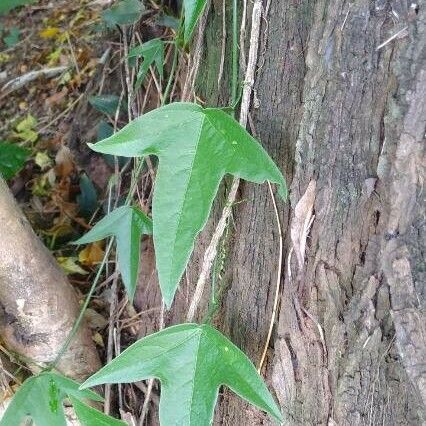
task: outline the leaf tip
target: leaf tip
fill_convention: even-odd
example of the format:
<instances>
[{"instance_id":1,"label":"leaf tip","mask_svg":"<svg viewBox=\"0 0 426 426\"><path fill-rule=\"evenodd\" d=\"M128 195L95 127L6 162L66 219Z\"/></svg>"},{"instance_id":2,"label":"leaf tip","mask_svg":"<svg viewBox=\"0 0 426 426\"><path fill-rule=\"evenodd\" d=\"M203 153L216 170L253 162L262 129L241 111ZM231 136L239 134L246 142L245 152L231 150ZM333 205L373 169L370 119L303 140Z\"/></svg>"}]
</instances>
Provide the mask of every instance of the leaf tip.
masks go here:
<instances>
[{"instance_id":1,"label":"leaf tip","mask_svg":"<svg viewBox=\"0 0 426 426\"><path fill-rule=\"evenodd\" d=\"M93 384L91 382L91 377L88 378L88 379L79 386L79 390L85 390L93 386Z\"/></svg>"},{"instance_id":2,"label":"leaf tip","mask_svg":"<svg viewBox=\"0 0 426 426\"><path fill-rule=\"evenodd\" d=\"M282 181L282 182L278 184L278 193L280 197L281 197L283 201L287 201L288 197L288 189L285 180Z\"/></svg>"},{"instance_id":3,"label":"leaf tip","mask_svg":"<svg viewBox=\"0 0 426 426\"><path fill-rule=\"evenodd\" d=\"M137 284L135 281L134 285L129 288L126 288L127 292L128 299L130 304L133 305L136 289Z\"/></svg>"},{"instance_id":4,"label":"leaf tip","mask_svg":"<svg viewBox=\"0 0 426 426\"><path fill-rule=\"evenodd\" d=\"M166 291L168 292L163 292L163 300L166 308L168 311L171 307L172 306L175 293L176 292L171 292L173 293Z\"/></svg>"},{"instance_id":5,"label":"leaf tip","mask_svg":"<svg viewBox=\"0 0 426 426\"><path fill-rule=\"evenodd\" d=\"M103 151L102 147L103 149L103 144L102 142L106 140L106 139L105 139L101 141L96 143L87 143L88 147L92 150L96 152L103 153L108 153ZM110 138L106 138L108 139Z\"/></svg>"},{"instance_id":6,"label":"leaf tip","mask_svg":"<svg viewBox=\"0 0 426 426\"><path fill-rule=\"evenodd\" d=\"M273 412L271 413L274 418L281 424L283 423L284 419L282 414L278 406L275 406Z\"/></svg>"}]
</instances>

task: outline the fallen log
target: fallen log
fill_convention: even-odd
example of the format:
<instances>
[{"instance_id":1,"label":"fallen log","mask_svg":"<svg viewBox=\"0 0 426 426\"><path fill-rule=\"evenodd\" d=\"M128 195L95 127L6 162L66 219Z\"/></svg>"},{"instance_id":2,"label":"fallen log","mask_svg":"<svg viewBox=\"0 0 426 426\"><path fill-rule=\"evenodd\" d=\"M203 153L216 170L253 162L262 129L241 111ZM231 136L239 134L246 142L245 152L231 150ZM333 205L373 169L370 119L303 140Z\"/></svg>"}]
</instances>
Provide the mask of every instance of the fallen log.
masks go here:
<instances>
[{"instance_id":1,"label":"fallen log","mask_svg":"<svg viewBox=\"0 0 426 426\"><path fill-rule=\"evenodd\" d=\"M36 235L11 194L4 180L0 176L0 335L8 349L25 359L30 368L34 371L54 360L71 330L79 311L79 304L74 290L54 258ZM77 380L82 380L97 370L101 365L87 326L83 323L57 365L58 370L68 376Z\"/></svg>"}]
</instances>

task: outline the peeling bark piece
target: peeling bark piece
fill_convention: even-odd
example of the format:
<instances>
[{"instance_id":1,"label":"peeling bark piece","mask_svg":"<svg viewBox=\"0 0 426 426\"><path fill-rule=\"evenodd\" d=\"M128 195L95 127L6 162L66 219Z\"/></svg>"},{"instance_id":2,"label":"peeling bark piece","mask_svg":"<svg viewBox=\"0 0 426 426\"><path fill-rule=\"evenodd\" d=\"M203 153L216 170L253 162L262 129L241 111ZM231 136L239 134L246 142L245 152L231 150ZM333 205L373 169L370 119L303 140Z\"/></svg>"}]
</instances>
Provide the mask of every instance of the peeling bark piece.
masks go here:
<instances>
[{"instance_id":1,"label":"peeling bark piece","mask_svg":"<svg viewBox=\"0 0 426 426\"><path fill-rule=\"evenodd\" d=\"M294 217L291 224L291 238L298 262L299 271L303 270L305 255L306 241L313 218L313 209L315 198L316 182L311 180L305 192L295 207Z\"/></svg>"}]
</instances>

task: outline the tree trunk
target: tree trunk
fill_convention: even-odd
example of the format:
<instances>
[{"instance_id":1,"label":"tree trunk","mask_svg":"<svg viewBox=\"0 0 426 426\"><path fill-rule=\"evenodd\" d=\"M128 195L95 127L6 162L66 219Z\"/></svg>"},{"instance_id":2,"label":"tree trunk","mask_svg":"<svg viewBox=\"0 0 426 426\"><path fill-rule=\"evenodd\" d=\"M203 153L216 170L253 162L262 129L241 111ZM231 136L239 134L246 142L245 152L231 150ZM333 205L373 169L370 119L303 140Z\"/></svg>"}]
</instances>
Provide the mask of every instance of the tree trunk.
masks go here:
<instances>
[{"instance_id":1,"label":"tree trunk","mask_svg":"<svg viewBox=\"0 0 426 426\"><path fill-rule=\"evenodd\" d=\"M283 270L277 272L279 241L272 203L266 186L243 184L239 199L243 201L235 210L232 246L227 254L229 283L218 324L257 364L261 356L271 318L277 273L281 273L280 307L264 373L284 412L286 425L355 424L421 424L426 421L426 353L424 303L424 208L423 199L426 74L425 67L425 16L421 7L401 1L273 1L262 24L257 77L253 98L252 129L285 174L290 186L290 204L278 203L285 240ZM208 104L228 104L223 80L218 89L222 26L222 1L215 1L208 17L199 87ZM269 424L269 420L226 391L216 415L216 424ZM182 293L193 291L200 259L211 234L211 223L202 236L188 277L189 291L183 283ZM225 74L229 73L229 41L225 56ZM226 17L228 41L231 33L229 6ZM304 226L310 214L314 216L312 227ZM383 46L379 46L395 34L399 34Z\"/></svg>"},{"instance_id":2,"label":"tree trunk","mask_svg":"<svg viewBox=\"0 0 426 426\"><path fill-rule=\"evenodd\" d=\"M79 311L79 306L75 292L54 259L35 234L17 205L5 182L0 177L0 231L1 235L0 252L0 334L7 347L28 361L30 367L36 371L40 365L53 361L70 332ZM88 330L83 323L67 350L56 367L64 374L78 380L83 380L100 368L100 361Z\"/></svg>"},{"instance_id":3,"label":"tree trunk","mask_svg":"<svg viewBox=\"0 0 426 426\"><path fill-rule=\"evenodd\" d=\"M277 202L284 235L284 264L278 272L279 235L272 202L267 186L242 183L228 242L220 251L220 261L224 266L218 285L225 288L221 310L214 323L258 364L265 344L272 315L277 274L281 276L279 308L265 366L261 371L282 407L286 425L420 425L426 422L426 368L424 242L423 194L426 77L425 64L425 10L401 0L263 1L269 11L262 21L258 67L252 105L251 128L286 176L290 187L290 203ZM229 106L229 78L231 67L231 2L225 1L226 14L223 20L223 1L213 0L203 31L204 43L195 91L209 105ZM223 190L208 225L201 235L171 312L166 315L166 324L184 321L203 256L224 203ZM216 411L215 424L234 425L272 424L270 419L225 390ZM143 250L139 306L144 310L160 305L151 248ZM142 335L158 327L158 311L147 313ZM219 82L223 33L227 33L223 75ZM207 288L197 318L204 319L210 294ZM251 4L249 0L245 47L249 44Z\"/></svg>"}]
</instances>

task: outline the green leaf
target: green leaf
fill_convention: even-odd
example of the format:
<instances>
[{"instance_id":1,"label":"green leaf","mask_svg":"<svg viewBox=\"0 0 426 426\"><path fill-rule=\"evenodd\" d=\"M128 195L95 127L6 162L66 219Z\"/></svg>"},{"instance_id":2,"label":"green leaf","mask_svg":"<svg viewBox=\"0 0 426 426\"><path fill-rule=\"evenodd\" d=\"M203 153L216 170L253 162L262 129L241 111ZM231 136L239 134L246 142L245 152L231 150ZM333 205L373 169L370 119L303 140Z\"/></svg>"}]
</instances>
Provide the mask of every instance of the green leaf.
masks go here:
<instances>
[{"instance_id":1,"label":"green leaf","mask_svg":"<svg viewBox=\"0 0 426 426\"><path fill-rule=\"evenodd\" d=\"M103 239L115 235L118 255L118 263L123 282L125 286L130 300L133 300L134 294L136 289L140 252L140 240L142 234L152 234L152 222L143 212L136 207L122 206L113 211L101 220L86 234L81 238L73 243L76 244L84 244Z\"/></svg>"},{"instance_id":2,"label":"green leaf","mask_svg":"<svg viewBox=\"0 0 426 426\"><path fill-rule=\"evenodd\" d=\"M37 124L37 119L30 114L28 114L27 117L20 121L16 126L16 132L12 132L14 136L24 141L35 142L38 138L38 133L34 130Z\"/></svg>"},{"instance_id":3,"label":"green leaf","mask_svg":"<svg viewBox=\"0 0 426 426\"><path fill-rule=\"evenodd\" d=\"M79 187L80 185L80 193L77 197L77 202L79 206L79 212L84 218L89 218L93 215L96 210L98 206L97 194L94 186L92 182L87 175L83 173L80 178Z\"/></svg>"},{"instance_id":4,"label":"green leaf","mask_svg":"<svg viewBox=\"0 0 426 426\"><path fill-rule=\"evenodd\" d=\"M115 95L106 94L104 95L94 96L90 96L88 100L91 105L96 109L101 112L107 115L115 115L117 110L119 106L120 98Z\"/></svg>"},{"instance_id":5,"label":"green leaf","mask_svg":"<svg viewBox=\"0 0 426 426\"><path fill-rule=\"evenodd\" d=\"M179 26L179 19L173 16L165 14L162 14L157 17L154 24L164 27L165 27L171 28L178 32Z\"/></svg>"},{"instance_id":6,"label":"green leaf","mask_svg":"<svg viewBox=\"0 0 426 426\"><path fill-rule=\"evenodd\" d=\"M15 174L21 170L24 164L30 153L30 151L26 149L15 144L4 142L0 142L0 174L6 179L12 178Z\"/></svg>"},{"instance_id":7,"label":"green leaf","mask_svg":"<svg viewBox=\"0 0 426 426\"><path fill-rule=\"evenodd\" d=\"M30 3L34 3L36 1L34 0L1 0L0 3L0 15L4 14L17 7L20 6Z\"/></svg>"},{"instance_id":8,"label":"green leaf","mask_svg":"<svg viewBox=\"0 0 426 426\"><path fill-rule=\"evenodd\" d=\"M104 121L100 121L100 122L97 128L97 141L107 138L113 135L114 131L113 127L111 125ZM103 157L107 163L110 167L115 167L115 163L114 156L106 154L103 154ZM124 167L127 162L129 160L123 157L118 157L118 163L120 168Z\"/></svg>"},{"instance_id":9,"label":"green leaf","mask_svg":"<svg viewBox=\"0 0 426 426\"><path fill-rule=\"evenodd\" d=\"M79 384L72 380L51 372L45 372L26 380L20 387L14 396L5 413L0 421L0 426L20 426L25 417L29 417L33 420L36 426L66 426L66 421L63 406L63 400L68 397L73 397L77 399L85 398L97 401L101 401L102 397L91 391L83 391L79 390Z\"/></svg>"},{"instance_id":10,"label":"green leaf","mask_svg":"<svg viewBox=\"0 0 426 426\"><path fill-rule=\"evenodd\" d=\"M40 151L35 155L34 160L35 164L39 166L42 171L49 169L53 164L53 160L50 157L46 151Z\"/></svg>"},{"instance_id":11,"label":"green leaf","mask_svg":"<svg viewBox=\"0 0 426 426\"><path fill-rule=\"evenodd\" d=\"M19 122L16 126L16 130L19 132L24 132L24 131L33 129L37 124L37 119L33 116L31 114L27 114L27 116Z\"/></svg>"},{"instance_id":12,"label":"green leaf","mask_svg":"<svg viewBox=\"0 0 426 426\"><path fill-rule=\"evenodd\" d=\"M159 166L153 198L153 225L157 267L163 297L168 307L172 302L176 289L190 257L196 236L205 225L215 196L222 178L228 173L256 183L261 183L267 180L280 184L279 192L284 199L287 195L285 181L280 171L259 143L230 116L218 109L212 108L204 109L194 103L175 103L160 108L143 115L126 126L114 135L90 147L94 150L103 153L126 156L139 156L154 155L159 158Z\"/></svg>"},{"instance_id":13,"label":"green leaf","mask_svg":"<svg viewBox=\"0 0 426 426\"><path fill-rule=\"evenodd\" d=\"M70 399L76 414L80 422L81 426L126 426L126 423L108 416L101 412L83 403L75 398L71 397Z\"/></svg>"},{"instance_id":14,"label":"green leaf","mask_svg":"<svg viewBox=\"0 0 426 426\"><path fill-rule=\"evenodd\" d=\"M14 46L18 43L21 32L20 32L19 28L15 27L12 27L8 35L3 38L3 40L7 47L10 48Z\"/></svg>"},{"instance_id":15,"label":"green leaf","mask_svg":"<svg viewBox=\"0 0 426 426\"><path fill-rule=\"evenodd\" d=\"M138 0L122 0L117 3L109 9L103 12L102 15L103 20L110 26L119 25L127 25L132 24L138 21L144 9L143 4Z\"/></svg>"},{"instance_id":16,"label":"green leaf","mask_svg":"<svg viewBox=\"0 0 426 426\"><path fill-rule=\"evenodd\" d=\"M245 400L267 412L280 421L281 414L279 409L255 368L247 356L222 334L209 325L183 324L170 327L140 340L132 345L119 356L88 379L80 388L84 388L106 383L128 383L157 377L161 383L160 420L161 425L200 426L211 424L220 386L225 385Z\"/></svg>"},{"instance_id":17,"label":"green leaf","mask_svg":"<svg viewBox=\"0 0 426 426\"><path fill-rule=\"evenodd\" d=\"M151 65L155 64L158 72L161 78L163 78L164 72L164 57L165 53L164 48L164 42L160 39L156 38L140 45L135 47L130 50L128 56L129 58L142 57L143 61L139 69L135 86L136 90L140 87Z\"/></svg>"},{"instance_id":18,"label":"green leaf","mask_svg":"<svg viewBox=\"0 0 426 426\"><path fill-rule=\"evenodd\" d=\"M187 44L190 40L198 20L204 9L207 3L207 0L184 0L184 14L185 18L184 21L185 25L184 34L184 43Z\"/></svg>"},{"instance_id":19,"label":"green leaf","mask_svg":"<svg viewBox=\"0 0 426 426\"><path fill-rule=\"evenodd\" d=\"M97 128L97 141L104 139L113 135L114 131L113 127L111 125L104 121L100 121Z\"/></svg>"}]
</instances>

